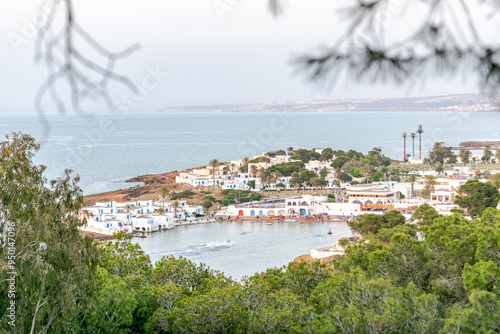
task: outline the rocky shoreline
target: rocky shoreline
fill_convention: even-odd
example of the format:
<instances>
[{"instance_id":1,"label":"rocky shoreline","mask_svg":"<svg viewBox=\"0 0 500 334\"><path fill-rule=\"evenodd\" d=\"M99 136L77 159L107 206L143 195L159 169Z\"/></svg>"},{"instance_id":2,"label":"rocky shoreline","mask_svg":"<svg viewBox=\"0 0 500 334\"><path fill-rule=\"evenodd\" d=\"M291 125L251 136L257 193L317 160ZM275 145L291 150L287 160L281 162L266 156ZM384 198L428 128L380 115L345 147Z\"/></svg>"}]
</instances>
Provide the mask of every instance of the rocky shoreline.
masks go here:
<instances>
[{"instance_id":1,"label":"rocky shoreline","mask_svg":"<svg viewBox=\"0 0 500 334\"><path fill-rule=\"evenodd\" d=\"M157 198L160 188L165 186L170 190L185 190L186 186L184 185L175 183L175 178L180 173L176 171L164 173L143 175L125 181L128 182L142 182L144 185L139 185L125 189L84 196L84 200L87 205L97 202L115 201L119 202L135 200L139 198L149 199L148 196L153 196Z\"/></svg>"},{"instance_id":2,"label":"rocky shoreline","mask_svg":"<svg viewBox=\"0 0 500 334\"><path fill-rule=\"evenodd\" d=\"M500 141L467 141L459 144L460 147L462 147L470 149L483 149L488 145L489 145L491 149L495 150L500 149Z\"/></svg>"}]
</instances>

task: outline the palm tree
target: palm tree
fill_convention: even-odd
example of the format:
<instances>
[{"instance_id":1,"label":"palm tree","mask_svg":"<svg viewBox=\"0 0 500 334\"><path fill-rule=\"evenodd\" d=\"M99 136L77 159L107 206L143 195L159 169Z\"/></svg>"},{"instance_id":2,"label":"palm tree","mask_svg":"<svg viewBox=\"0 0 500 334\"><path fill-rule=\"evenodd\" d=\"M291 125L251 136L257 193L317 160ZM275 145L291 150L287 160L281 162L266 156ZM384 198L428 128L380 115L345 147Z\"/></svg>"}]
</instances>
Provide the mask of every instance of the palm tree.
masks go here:
<instances>
[{"instance_id":1,"label":"palm tree","mask_svg":"<svg viewBox=\"0 0 500 334\"><path fill-rule=\"evenodd\" d=\"M219 168L220 162L216 159L214 159L209 162L209 167L210 165L212 177L215 186L215 174L217 170L218 166Z\"/></svg>"},{"instance_id":2,"label":"palm tree","mask_svg":"<svg viewBox=\"0 0 500 334\"><path fill-rule=\"evenodd\" d=\"M256 177L258 170L258 169L256 165L252 165L249 170L251 175L254 177Z\"/></svg>"},{"instance_id":3,"label":"palm tree","mask_svg":"<svg viewBox=\"0 0 500 334\"><path fill-rule=\"evenodd\" d=\"M413 141L413 145L412 158L414 158L415 154L414 150L415 148L415 142L416 134L415 132L411 132L410 135Z\"/></svg>"},{"instance_id":4,"label":"palm tree","mask_svg":"<svg viewBox=\"0 0 500 334\"><path fill-rule=\"evenodd\" d=\"M237 168L236 164L232 163L229 165L230 171L230 175L231 179L234 179L234 175L237 169Z\"/></svg>"},{"instance_id":5,"label":"palm tree","mask_svg":"<svg viewBox=\"0 0 500 334\"><path fill-rule=\"evenodd\" d=\"M172 206L174 210L174 218L177 218L177 214L176 214L178 209L180 208L180 205L178 201L175 201L172 205Z\"/></svg>"},{"instance_id":6,"label":"palm tree","mask_svg":"<svg viewBox=\"0 0 500 334\"><path fill-rule=\"evenodd\" d=\"M158 212L160 215L163 215L165 211L164 208L159 208L154 211Z\"/></svg>"},{"instance_id":7,"label":"palm tree","mask_svg":"<svg viewBox=\"0 0 500 334\"><path fill-rule=\"evenodd\" d=\"M365 166L363 166L360 171L363 175L366 183L368 183L369 177L370 172L371 174L371 169L369 167Z\"/></svg>"},{"instance_id":8,"label":"palm tree","mask_svg":"<svg viewBox=\"0 0 500 334\"><path fill-rule=\"evenodd\" d=\"M258 177L261 178L263 187L264 187L267 182L269 177L269 173L263 168L261 167L258 171Z\"/></svg>"},{"instance_id":9,"label":"palm tree","mask_svg":"<svg viewBox=\"0 0 500 334\"><path fill-rule=\"evenodd\" d=\"M405 130L402 135L402 136L404 139L404 156L403 163L405 163L407 159L406 154L406 142L407 134Z\"/></svg>"},{"instance_id":10,"label":"palm tree","mask_svg":"<svg viewBox=\"0 0 500 334\"><path fill-rule=\"evenodd\" d=\"M294 150L293 147L288 147L287 152L288 150L288 155L292 155L290 154L293 153Z\"/></svg>"},{"instance_id":11,"label":"palm tree","mask_svg":"<svg viewBox=\"0 0 500 334\"><path fill-rule=\"evenodd\" d=\"M435 177L434 177L430 175L426 176L425 184L421 194L422 198L426 199L430 199L431 196L435 189L435 185L437 184Z\"/></svg>"},{"instance_id":12,"label":"palm tree","mask_svg":"<svg viewBox=\"0 0 500 334\"><path fill-rule=\"evenodd\" d=\"M418 125L417 133L419 134L419 159L422 159L421 152L421 138L423 132L424 134L424 131L422 127L422 125Z\"/></svg>"},{"instance_id":13,"label":"palm tree","mask_svg":"<svg viewBox=\"0 0 500 334\"><path fill-rule=\"evenodd\" d=\"M168 193L168 189L165 187L161 187L160 192L162 199L162 204L163 210L165 213L165 199Z\"/></svg>"},{"instance_id":14,"label":"palm tree","mask_svg":"<svg viewBox=\"0 0 500 334\"><path fill-rule=\"evenodd\" d=\"M484 150L483 155L484 161L485 159L488 163L493 155L492 151L490 150L491 146L490 145L486 145Z\"/></svg>"},{"instance_id":15,"label":"palm tree","mask_svg":"<svg viewBox=\"0 0 500 334\"><path fill-rule=\"evenodd\" d=\"M500 150L497 150L495 156L497 160L497 162L500 162Z\"/></svg>"},{"instance_id":16,"label":"palm tree","mask_svg":"<svg viewBox=\"0 0 500 334\"><path fill-rule=\"evenodd\" d=\"M273 180L275 185L275 189L277 193L278 188L277 187L278 182L277 181L283 176L281 172L277 171L276 172L272 174Z\"/></svg>"},{"instance_id":17,"label":"palm tree","mask_svg":"<svg viewBox=\"0 0 500 334\"><path fill-rule=\"evenodd\" d=\"M413 197L414 185L415 181L416 183L416 176L415 174L411 174L410 176L411 188L411 193Z\"/></svg>"}]
</instances>

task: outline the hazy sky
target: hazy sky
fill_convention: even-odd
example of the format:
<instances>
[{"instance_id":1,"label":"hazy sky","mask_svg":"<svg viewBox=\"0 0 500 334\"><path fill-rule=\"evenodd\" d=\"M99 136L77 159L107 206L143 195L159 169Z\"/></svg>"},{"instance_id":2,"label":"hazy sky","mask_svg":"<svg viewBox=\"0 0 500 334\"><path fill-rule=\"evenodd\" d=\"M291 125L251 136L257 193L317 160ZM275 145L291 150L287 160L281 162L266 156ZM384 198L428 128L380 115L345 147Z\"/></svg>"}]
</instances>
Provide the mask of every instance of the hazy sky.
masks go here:
<instances>
[{"instance_id":1,"label":"hazy sky","mask_svg":"<svg viewBox=\"0 0 500 334\"><path fill-rule=\"evenodd\" d=\"M267 102L294 99L306 99L435 95L474 92L475 84L473 80L449 82L445 79L431 81L424 87L415 87L411 90L406 87L359 85L343 77L332 91L325 91L306 81L304 77L294 74L295 69L290 63L293 54L310 50L321 44L331 45L342 32L343 26L332 3L347 4L351 1L314 0L290 1L284 18L275 19L267 11L267 0L75 0L76 20L102 44L112 50L120 50L134 43L141 43L141 50L120 63L117 71L127 75L139 85L152 68L169 74L141 101L141 107L156 107L178 105L201 105ZM32 106L36 91L45 77L44 67L33 65L33 52L34 38L30 28L40 0L2 0L0 7L0 74L0 108ZM83 47L79 50L85 54L91 51ZM117 88L116 95L123 91Z\"/></svg>"}]
</instances>

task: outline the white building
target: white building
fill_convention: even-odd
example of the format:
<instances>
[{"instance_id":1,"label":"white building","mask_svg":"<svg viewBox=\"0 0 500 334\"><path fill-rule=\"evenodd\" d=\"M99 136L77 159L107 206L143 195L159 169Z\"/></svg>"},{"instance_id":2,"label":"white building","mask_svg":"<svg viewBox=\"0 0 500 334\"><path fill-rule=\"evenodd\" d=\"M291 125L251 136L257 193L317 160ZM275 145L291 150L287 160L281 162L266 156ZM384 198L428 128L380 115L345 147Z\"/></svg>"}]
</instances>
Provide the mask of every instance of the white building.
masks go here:
<instances>
[{"instance_id":1,"label":"white building","mask_svg":"<svg viewBox=\"0 0 500 334\"><path fill-rule=\"evenodd\" d=\"M193 217L204 215L203 206L189 206L185 200L177 201L179 206L176 211L172 202L146 200L148 201L128 202L103 202L83 208L80 213L81 220L85 218L87 223L82 229L100 233L109 234L120 231L132 232L132 230L143 232L152 232L160 230L173 228L178 221L182 219L188 221L194 219ZM160 209L164 209L164 213L159 214Z\"/></svg>"},{"instance_id":2,"label":"white building","mask_svg":"<svg viewBox=\"0 0 500 334\"><path fill-rule=\"evenodd\" d=\"M349 198L348 201L352 204L392 204L396 203L399 199L401 193L396 190L392 190L387 188L372 184L367 184L365 185L356 185L347 187L346 191Z\"/></svg>"}]
</instances>

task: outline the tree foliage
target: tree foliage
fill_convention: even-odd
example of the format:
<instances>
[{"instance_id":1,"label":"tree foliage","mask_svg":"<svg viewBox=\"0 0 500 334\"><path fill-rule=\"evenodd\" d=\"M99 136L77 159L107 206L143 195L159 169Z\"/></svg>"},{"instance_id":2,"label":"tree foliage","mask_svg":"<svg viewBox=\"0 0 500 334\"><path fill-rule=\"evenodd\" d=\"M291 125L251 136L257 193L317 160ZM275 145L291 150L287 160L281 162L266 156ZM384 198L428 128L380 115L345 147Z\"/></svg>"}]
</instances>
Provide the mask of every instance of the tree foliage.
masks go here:
<instances>
[{"instance_id":1,"label":"tree foliage","mask_svg":"<svg viewBox=\"0 0 500 334\"><path fill-rule=\"evenodd\" d=\"M447 333L498 332L500 320L500 211L490 206L484 209L480 218L471 220L458 213L445 217L438 216L430 206L422 206L413 217L419 221L421 238L417 238L415 225L406 224L403 216L395 210L381 215L364 215L349 225L365 237L347 248L344 255L333 260L332 264L316 262L293 262L283 268L272 268L238 282L207 267L184 258L164 257L154 265L142 249L123 234L116 234L116 241L96 243L80 234L76 228L82 224L77 215L81 202L80 191L67 174L47 188L42 175L43 168L32 163L32 153L37 147L29 136L15 134L1 144L2 154L0 164L2 236L9 236L8 222L15 222L17 255L16 260L16 328L10 327L7 322L9 261L6 240L2 238L0 309L2 313L2 332L27 333L31 331L39 333L354 333ZM476 183L471 183L474 192L495 198L498 194L480 191Z\"/></svg>"},{"instance_id":2,"label":"tree foliage","mask_svg":"<svg viewBox=\"0 0 500 334\"><path fill-rule=\"evenodd\" d=\"M466 210L467 215L474 217L480 216L487 207L495 208L498 204L500 197L499 191L493 184L480 182L479 180L469 180L467 183L459 187L455 200L455 204Z\"/></svg>"},{"instance_id":3,"label":"tree foliage","mask_svg":"<svg viewBox=\"0 0 500 334\"><path fill-rule=\"evenodd\" d=\"M436 142L433 147L433 148L429 153L429 159L431 164L433 165L437 164L438 165L442 165L447 162L452 162L452 161L455 157L455 156L452 151L451 147L444 146L444 142Z\"/></svg>"},{"instance_id":4,"label":"tree foliage","mask_svg":"<svg viewBox=\"0 0 500 334\"><path fill-rule=\"evenodd\" d=\"M441 216L433 207L428 204L424 204L422 205L421 205L417 208L412 216L412 220L416 220L418 225L421 226L428 226L432 225L435 219L441 217Z\"/></svg>"},{"instance_id":5,"label":"tree foliage","mask_svg":"<svg viewBox=\"0 0 500 334\"><path fill-rule=\"evenodd\" d=\"M382 229L387 228L392 228L398 225L405 224L405 217L398 211L395 210L386 212L382 215L374 214L365 214L360 216L357 220L351 221L348 223L350 228L355 232L361 234L361 235L376 234Z\"/></svg>"},{"instance_id":6,"label":"tree foliage","mask_svg":"<svg viewBox=\"0 0 500 334\"><path fill-rule=\"evenodd\" d=\"M71 177L71 171L66 170L60 178L49 182L43 176L44 166L35 165L32 160L39 146L31 136L19 133L13 133L6 136L7 140L0 143L0 233L1 237L0 258L1 277L0 282L0 327L3 332L69 332L83 321L83 315L91 302L97 261L97 250L93 240L82 236L77 228L83 224L77 214L83 203L82 191L77 187L78 177ZM8 323L8 307L11 300L15 302L16 326L12 328ZM12 280L15 291L12 296L8 296L8 279Z\"/></svg>"}]
</instances>

